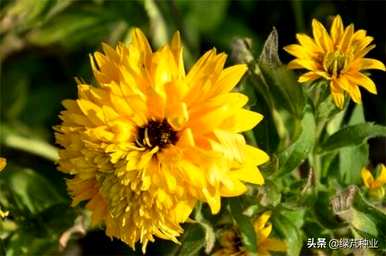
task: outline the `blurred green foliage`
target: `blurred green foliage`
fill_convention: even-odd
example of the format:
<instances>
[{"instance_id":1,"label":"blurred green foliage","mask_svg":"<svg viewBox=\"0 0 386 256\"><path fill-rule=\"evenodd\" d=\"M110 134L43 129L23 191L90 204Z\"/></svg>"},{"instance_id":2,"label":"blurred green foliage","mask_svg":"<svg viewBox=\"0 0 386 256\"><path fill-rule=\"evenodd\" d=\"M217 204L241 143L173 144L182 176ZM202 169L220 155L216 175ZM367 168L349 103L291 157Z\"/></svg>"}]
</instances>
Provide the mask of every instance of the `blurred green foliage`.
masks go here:
<instances>
[{"instance_id":1,"label":"blurred green foliage","mask_svg":"<svg viewBox=\"0 0 386 256\"><path fill-rule=\"evenodd\" d=\"M112 45L129 40L128 32L133 26L141 27L149 37L155 49L165 43L176 30L180 30L183 38L186 64L190 66L205 50L215 47L231 55L230 62L246 62L251 69L239 89L250 97L248 106L266 117L255 129L245 135L250 144L257 144L271 155L271 163L265 167L266 185L258 190L257 196L248 195L242 199L225 200L222 212L217 216L209 216L207 207L200 205L195 211L195 224L187 224L180 248L168 242L156 242L150 249L150 254L196 255L214 248L217 229L233 223L239 226L243 243L251 252L256 251L255 237L250 220L265 207L273 210L274 233L289 243L289 256L310 253L303 245L307 237L337 237L343 233L359 237L375 236L384 240L386 227L385 213L378 209L383 203L369 203L357 186L361 187L360 171L363 166L386 161L386 143L384 139L366 140L386 135L386 78L376 73L373 77L379 89L378 97L365 94L363 106L347 105L344 111L338 113L328 97L314 87L307 89L296 83L296 74L282 66L289 59L280 48L295 41L295 32L309 31L311 18L315 17L327 22L329 15L341 14L346 24L353 21L358 28L365 28L375 39L377 46L371 56L386 62L386 37L383 20L386 13L386 2L316 1L249 1L207 0L199 1L177 0L166 1L144 0L121 1L107 0L2 0L0 4L0 58L1 62L0 107L0 131L1 155L7 158L9 163L5 171L0 174L0 206L10 211L10 217L0 221L0 255L55 255L60 252L67 256L82 249L84 254L133 255L132 251L118 241L110 242L103 232L91 231L83 239L73 233L66 250L60 251L58 239L77 223L76 218L85 214L80 208L69 208L70 200L65 188L65 175L56 171L57 150L54 145L52 127L59 123L58 114L62 108L61 103L63 99L76 97L75 75L93 83L87 55L99 49L102 41ZM350 217L330 205L337 196L347 203ZM343 193L349 185L357 185L348 189L350 197ZM277 29L267 40L273 26ZM319 170L315 175L310 166Z\"/></svg>"}]
</instances>

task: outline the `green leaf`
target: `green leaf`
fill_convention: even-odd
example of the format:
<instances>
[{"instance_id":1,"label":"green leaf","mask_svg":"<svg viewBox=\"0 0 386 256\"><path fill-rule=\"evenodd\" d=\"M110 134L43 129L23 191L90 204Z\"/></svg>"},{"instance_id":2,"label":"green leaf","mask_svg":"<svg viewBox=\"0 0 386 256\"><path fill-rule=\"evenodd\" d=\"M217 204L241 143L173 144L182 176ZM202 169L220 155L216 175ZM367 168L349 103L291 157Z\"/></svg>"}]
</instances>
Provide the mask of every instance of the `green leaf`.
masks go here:
<instances>
[{"instance_id":1,"label":"green leaf","mask_svg":"<svg viewBox=\"0 0 386 256\"><path fill-rule=\"evenodd\" d=\"M37 172L30 169L9 168L2 178L7 187L6 191L7 190L12 192L11 195L15 197L17 201L23 209L33 214L37 214L42 212L47 209L59 203L65 203L66 199L59 194L56 190L54 186L44 177L38 174Z\"/></svg>"},{"instance_id":2,"label":"green leaf","mask_svg":"<svg viewBox=\"0 0 386 256\"><path fill-rule=\"evenodd\" d=\"M251 218L243 214L244 210L245 210L240 199L241 198L232 198L230 199L229 200L230 212L235 222L239 227L243 244L248 250L248 251L252 253L256 253L257 252L256 241L256 234L253 225L251 221Z\"/></svg>"},{"instance_id":3,"label":"green leaf","mask_svg":"<svg viewBox=\"0 0 386 256\"><path fill-rule=\"evenodd\" d=\"M205 231L201 224L195 223L194 224L190 224L188 228L185 231L181 240L182 244L178 251L177 255L186 256L190 256L199 255L200 250L204 247L205 243Z\"/></svg>"},{"instance_id":4,"label":"green leaf","mask_svg":"<svg viewBox=\"0 0 386 256\"><path fill-rule=\"evenodd\" d=\"M261 54L258 63L263 80L268 88L271 98L274 102L275 106L280 106L287 110L295 116L295 118L301 119L303 114L306 101L305 98L302 86L297 81L295 74L285 66L282 65L278 56L278 34L275 28L274 28L265 43Z\"/></svg>"},{"instance_id":5,"label":"green leaf","mask_svg":"<svg viewBox=\"0 0 386 256\"><path fill-rule=\"evenodd\" d=\"M339 180L341 184L349 185L350 184L359 184L361 181L361 177L360 173L362 168L368 163L369 155L369 146L366 144L361 144L363 145L352 147L346 147L342 148L339 152Z\"/></svg>"},{"instance_id":6,"label":"green leaf","mask_svg":"<svg viewBox=\"0 0 386 256\"><path fill-rule=\"evenodd\" d=\"M261 187L259 187L259 191L258 196L260 204L265 207L272 206L274 207L280 203L282 195L279 189L275 183L270 180L266 179L265 181L265 185Z\"/></svg>"},{"instance_id":7,"label":"green leaf","mask_svg":"<svg viewBox=\"0 0 386 256\"><path fill-rule=\"evenodd\" d=\"M57 242L50 239L44 238L38 238L26 230L21 230L15 233L11 238L9 242L6 247L6 256L17 256L38 255L53 255L56 253L58 247Z\"/></svg>"},{"instance_id":8,"label":"green leaf","mask_svg":"<svg viewBox=\"0 0 386 256\"><path fill-rule=\"evenodd\" d=\"M288 215L288 211L284 211L279 214L274 214L272 218L272 224L274 228L281 236L286 238L286 242L288 247L287 254L290 256L298 256L303 244L303 240L301 230L298 225L302 223L294 219L298 218L303 218L305 212L301 210L291 214L292 215Z\"/></svg>"},{"instance_id":9,"label":"green leaf","mask_svg":"<svg viewBox=\"0 0 386 256\"><path fill-rule=\"evenodd\" d=\"M344 191L335 196L331 201L333 212L346 221L358 234L364 238L376 238L380 243L379 247L386 250L386 213L368 202L361 193L358 187L354 185L351 185Z\"/></svg>"},{"instance_id":10,"label":"green leaf","mask_svg":"<svg viewBox=\"0 0 386 256\"><path fill-rule=\"evenodd\" d=\"M279 171L274 175L284 175L289 173L301 164L311 151L314 145L315 141L315 122L314 117L311 111L309 106L308 106L301 122L302 126L302 131L296 142L295 142L285 150L278 155L279 159Z\"/></svg>"},{"instance_id":11,"label":"green leaf","mask_svg":"<svg viewBox=\"0 0 386 256\"><path fill-rule=\"evenodd\" d=\"M218 1L189 1L185 3L189 6L189 10L186 16L185 20L188 26L203 32L210 32L217 28L221 23L226 16L226 11L229 4L229 0L222 0ZM177 4L182 4L184 1L178 1Z\"/></svg>"},{"instance_id":12,"label":"green leaf","mask_svg":"<svg viewBox=\"0 0 386 256\"><path fill-rule=\"evenodd\" d=\"M195 219L197 223L201 225L205 232L205 253L208 254L213 248L215 243L216 237L213 227L210 221L205 218L203 213L202 212L202 203L200 203L196 205L195 215Z\"/></svg>"},{"instance_id":13,"label":"green leaf","mask_svg":"<svg viewBox=\"0 0 386 256\"><path fill-rule=\"evenodd\" d=\"M379 125L370 123L363 123L359 124L346 127L333 134L324 141L320 146L318 152L322 153L350 146L355 146L360 145L366 141L371 138L383 136L386 137L386 126Z\"/></svg>"},{"instance_id":14,"label":"green leaf","mask_svg":"<svg viewBox=\"0 0 386 256\"><path fill-rule=\"evenodd\" d=\"M272 111L267 103L265 98L263 98L261 94L257 92L252 83L257 81L252 79L256 77L250 76L245 82L241 83L240 88L240 92L248 96L249 100L248 102L248 106L251 110L263 114L264 118L261 123L260 123L252 130L244 133L248 143L252 145L257 145L265 151L268 152L275 152L278 145L279 140L278 136L272 115Z\"/></svg>"},{"instance_id":15,"label":"green leaf","mask_svg":"<svg viewBox=\"0 0 386 256\"><path fill-rule=\"evenodd\" d=\"M59 44L67 48L76 47L81 43L99 41L112 30L114 22L118 22L114 18L111 13L97 10L75 10L77 11L67 12L59 15L43 26L30 32L27 36L29 42L40 46L44 46L52 44Z\"/></svg>"},{"instance_id":16,"label":"green leaf","mask_svg":"<svg viewBox=\"0 0 386 256\"><path fill-rule=\"evenodd\" d=\"M282 65L278 53L278 33L275 27L274 26L272 31L266 40L264 44L263 49L259 58L259 64L271 67L276 68Z\"/></svg>"}]
</instances>

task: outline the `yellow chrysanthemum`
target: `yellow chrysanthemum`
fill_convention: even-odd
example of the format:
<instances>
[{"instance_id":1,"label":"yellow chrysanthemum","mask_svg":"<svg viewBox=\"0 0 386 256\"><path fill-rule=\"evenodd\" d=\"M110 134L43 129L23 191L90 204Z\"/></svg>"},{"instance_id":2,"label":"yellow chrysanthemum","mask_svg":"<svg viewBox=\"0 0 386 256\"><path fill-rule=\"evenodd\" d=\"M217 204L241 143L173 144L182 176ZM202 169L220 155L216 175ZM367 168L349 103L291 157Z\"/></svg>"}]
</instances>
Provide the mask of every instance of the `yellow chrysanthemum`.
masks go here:
<instances>
[{"instance_id":1,"label":"yellow chrysanthemum","mask_svg":"<svg viewBox=\"0 0 386 256\"><path fill-rule=\"evenodd\" d=\"M386 166L382 164L380 166L380 173L379 175L375 180L374 177L371 173L367 168L363 168L361 172L362 179L364 184L369 190L370 195L371 195L379 199L381 199L384 197L385 193L384 189L384 185L386 185Z\"/></svg>"},{"instance_id":2,"label":"yellow chrysanthemum","mask_svg":"<svg viewBox=\"0 0 386 256\"><path fill-rule=\"evenodd\" d=\"M267 223L271 215L271 211L267 211L258 217L254 223L254 227L256 234L256 244L257 252L259 256L267 256L271 255L269 251L282 252L287 252L287 246L285 242L274 238L268 238L272 230L272 224ZM215 252L212 256L245 256L249 255L248 251L242 246L240 236L235 231L231 230L227 230L223 232L220 241L221 248Z\"/></svg>"},{"instance_id":3,"label":"yellow chrysanthemum","mask_svg":"<svg viewBox=\"0 0 386 256\"><path fill-rule=\"evenodd\" d=\"M5 158L0 157L0 172L5 168L7 163ZM9 214L9 212L7 211L2 211L0 207L0 218L4 218L8 216Z\"/></svg>"},{"instance_id":4,"label":"yellow chrysanthemum","mask_svg":"<svg viewBox=\"0 0 386 256\"><path fill-rule=\"evenodd\" d=\"M363 71L370 69L377 69L385 71L385 67L383 63L377 60L369 58L364 58L366 54L376 46L369 44L373 41L373 37L367 36L366 31L361 29L355 32L353 23L344 29L341 17L338 15L334 18L329 34L321 23L314 18L312 22L313 38L303 34L297 34L296 37L300 44L289 45L284 48L287 52L296 57L296 59L291 61L288 66L293 69L306 69L309 71L299 77L301 83L315 80L319 78L328 80L333 100L339 108L343 108L345 92L357 103L361 103L361 94L358 85L363 87L371 93L377 94L377 90L374 83Z\"/></svg>"},{"instance_id":5,"label":"yellow chrysanthemum","mask_svg":"<svg viewBox=\"0 0 386 256\"><path fill-rule=\"evenodd\" d=\"M246 187L242 181L261 185L264 181L257 167L268 160L267 154L257 148L247 145L241 133L252 128L263 118L260 114L243 109L248 100L245 95L231 91L248 68L244 65L236 65L223 69L226 58L224 53L217 54L214 48L203 55L186 75L184 67L180 37L177 32L171 43L154 52L140 29L133 29L131 43L127 45L119 44L115 49L103 44L104 53L96 52L90 59L98 86L94 87L78 81L78 100L64 100L65 111L60 114L63 123L56 128L56 140L64 148L60 150L59 170L74 175L67 183L75 205L84 200L88 201L86 207L91 210L93 223L105 222L107 235L119 238L133 247L140 240L144 251L148 242L154 240L154 236L179 242L175 239L183 231L179 224L186 221L197 200L208 203L213 213L220 211L221 196L236 196L246 192Z\"/></svg>"}]
</instances>

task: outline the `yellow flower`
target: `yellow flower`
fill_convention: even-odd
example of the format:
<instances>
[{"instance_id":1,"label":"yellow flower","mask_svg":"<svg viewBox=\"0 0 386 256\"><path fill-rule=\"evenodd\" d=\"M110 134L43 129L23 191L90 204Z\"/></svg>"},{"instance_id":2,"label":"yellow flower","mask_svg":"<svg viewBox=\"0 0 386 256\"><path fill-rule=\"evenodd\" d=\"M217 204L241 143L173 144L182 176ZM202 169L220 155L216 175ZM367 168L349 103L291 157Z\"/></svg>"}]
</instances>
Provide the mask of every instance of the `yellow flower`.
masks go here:
<instances>
[{"instance_id":1,"label":"yellow flower","mask_svg":"<svg viewBox=\"0 0 386 256\"><path fill-rule=\"evenodd\" d=\"M296 59L291 61L288 66L293 69L305 69L309 71L300 76L298 81L302 83L315 80L321 78L329 81L330 90L335 103L339 108L343 108L344 102L344 96L346 92L356 103L361 103L361 94L358 85L363 87L371 93L377 94L377 90L374 83L363 71L370 69L377 69L385 71L385 67L383 63L377 60L369 58L364 58L366 54L376 46L369 44L373 41L373 37L367 36L365 30L354 31L354 25L352 24L344 28L341 17L338 14L333 20L329 34L323 25L314 18L312 22L313 39L304 34L297 34L296 36L300 44L292 44L284 48L287 52L296 57Z\"/></svg>"},{"instance_id":2,"label":"yellow flower","mask_svg":"<svg viewBox=\"0 0 386 256\"><path fill-rule=\"evenodd\" d=\"M369 190L370 195L371 195L379 199L381 199L384 197L385 193L383 186L386 184L386 169L385 165L381 164L380 169L381 170L379 175L375 180L371 173L367 168L363 168L361 172L362 179L364 184Z\"/></svg>"},{"instance_id":3,"label":"yellow flower","mask_svg":"<svg viewBox=\"0 0 386 256\"><path fill-rule=\"evenodd\" d=\"M272 238L268 238L272 230L272 224L269 223L267 224L268 221L271 216L271 212L267 211L262 214L262 215L258 217L254 224L254 226L257 238L257 243L258 255L270 255L269 251L285 252L287 250L287 246L285 242L277 239Z\"/></svg>"},{"instance_id":4,"label":"yellow flower","mask_svg":"<svg viewBox=\"0 0 386 256\"><path fill-rule=\"evenodd\" d=\"M103 43L104 53L96 52L90 59L98 87L78 82L78 100L64 100L65 111L61 113L62 124L56 127L56 141L63 147L60 151L59 170L74 176L67 183L75 205L84 200L88 201L86 207L93 212L92 219L94 224L105 223L107 236L119 238L134 248L136 242L140 241L144 252L148 242L154 240L154 236L178 242L176 238L183 232L180 223L185 222L197 201L207 202L215 215L220 209L222 196L238 196L248 190L243 182L263 184L264 180L256 166L268 161L268 155L257 148L247 145L241 133L251 129L262 119L262 115L242 108L249 101L245 95L231 91L247 70L246 65L236 65L224 69L226 53L217 54L215 49L208 51L193 65L189 72L185 72L179 33L175 34L170 44L154 52L140 29L133 29L131 43L127 45L120 44L114 49Z\"/></svg>"},{"instance_id":5,"label":"yellow flower","mask_svg":"<svg viewBox=\"0 0 386 256\"><path fill-rule=\"evenodd\" d=\"M259 256L267 256L271 255L269 251L283 252L287 252L287 246L285 242L277 239L272 238L268 238L272 230L272 225L267 223L271 215L271 211L267 211L257 218L254 223L254 227L256 234L256 244L257 252ZM215 252L212 256L245 256L249 255L247 250L242 246L241 241L240 235L233 230L226 230L222 235L219 241L221 248Z\"/></svg>"},{"instance_id":6,"label":"yellow flower","mask_svg":"<svg viewBox=\"0 0 386 256\"><path fill-rule=\"evenodd\" d=\"M7 163L5 158L0 157L0 172L5 168ZM10 214L8 213L10 212L6 211L5 212L1 210L1 207L0 210L0 218L4 218L8 216Z\"/></svg>"},{"instance_id":7,"label":"yellow flower","mask_svg":"<svg viewBox=\"0 0 386 256\"><path fill-rule=\"evenodd\" d=\"M2 171L6 166L7 162L5 158L0 157L0 171Z\"/></svg>"}]
</instances>

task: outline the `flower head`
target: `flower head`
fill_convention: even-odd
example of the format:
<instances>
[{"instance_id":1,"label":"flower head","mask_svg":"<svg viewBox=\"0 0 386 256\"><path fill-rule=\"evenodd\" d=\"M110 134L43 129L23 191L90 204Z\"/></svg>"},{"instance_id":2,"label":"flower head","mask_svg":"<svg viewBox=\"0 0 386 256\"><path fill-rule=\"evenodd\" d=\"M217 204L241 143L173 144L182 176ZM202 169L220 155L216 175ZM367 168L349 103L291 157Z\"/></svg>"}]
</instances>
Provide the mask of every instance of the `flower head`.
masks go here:
<instances>
[{"instance_id":1,"label":"flower head","mask_svg":"<svg viewBox=\"0 0 386 256\"><path fill-rule=\"evenodd\" d=\"M93 223L105 223L107 235L119 238L134 248L136 241L141 242L144 251L148 242L154 240L154 236L178 242L176 238L183 231L179 224L187 219L197 201L207 202L213 213L219 212L222 196L237 196L244 193L247 189L243 181L261 185L264 181L257 167L268 160L267 154L257 148L247 145L240 132L251 129L262 119L261 115L243 108L249 99L245 95L232 91L247 69L245 65L236 65L224 69L226 57L224 53L217 54L215 49L208 51L193 65L189 72L185 72L179 33L175 34L170 44L154 52L140 29L133 29L131 43L127 45L120 44L114 49L103 43L103 53L97 52L91 56L91 63L98 86L94 87L78 81L78 100L64 100L65 111L61 113L62 124L56 127L56 141L63 147L60 151L59 170L73 175L67 184L75 206L81 201L87 201L86 207L91 210Z\"/></svg>"},{"instance_id":2,"label":"flower head","mask_svg":"<svg viewBox=\"0 0 386 256\"><path fill-rule=\"evenodd\" d=\"M367 168L363 168L361 172L362 179L364 184L369 190L370 195L371 195L377 198L383 198L385 194L384 188L383 187L386 183L386 166L382 164L380 166L380 172L379 176L375 179L371 173Z\"/></svg>"},{"instance_id":3,"label":"flower head","mask_svg":"<svg viewBox=\"0 0 386 256\"><path fill-rule=\"evenodd\" d=\"M256 234L256 246L258 255L266 256L271 255L269 251L283 252L287 252L287 246L285 242L274 238L269 238L270 234L272 230L272 225L267 223L271 215L270 211L265 212L256 219L254 223L254 227ZM212 256L226 256L230 255L235 256L245 256L249 255L247 249L242 245L240 235L234 230L227 230L222 233L222 235L219 241L221 248L215 252Z\"/></svg>"},{"instance_id":4,"label":"flower head","mask_svg":"<svg viewBox=\"0 0 386 256\"><path fill-rule=\"evenodd\" d=\"M296 59L291 61L288 66L293 69L305 69L309 71L299 77L301 83L315 80L321 78L329 81L330 90L335 103L339 108L343 108L344 102L344 96L346 92L356 103L361 103L361 94L358 86L361 86L371 93L376 94L377 92L374 82L363 72L369 69L377 69L385 71L385 67L383 63L377 60L369 58L365 58L366 54L376 46L371 44L374 38L367 35L365 29L354 31L354 25L352 24L344 28L341 17L338 14L333 20L329 34L323 25L315 19L312 22L313 38L303 34L296 34L299 44L292 44L284 48L287 52L296 57Z\"/></svg>"}]
</instances>

